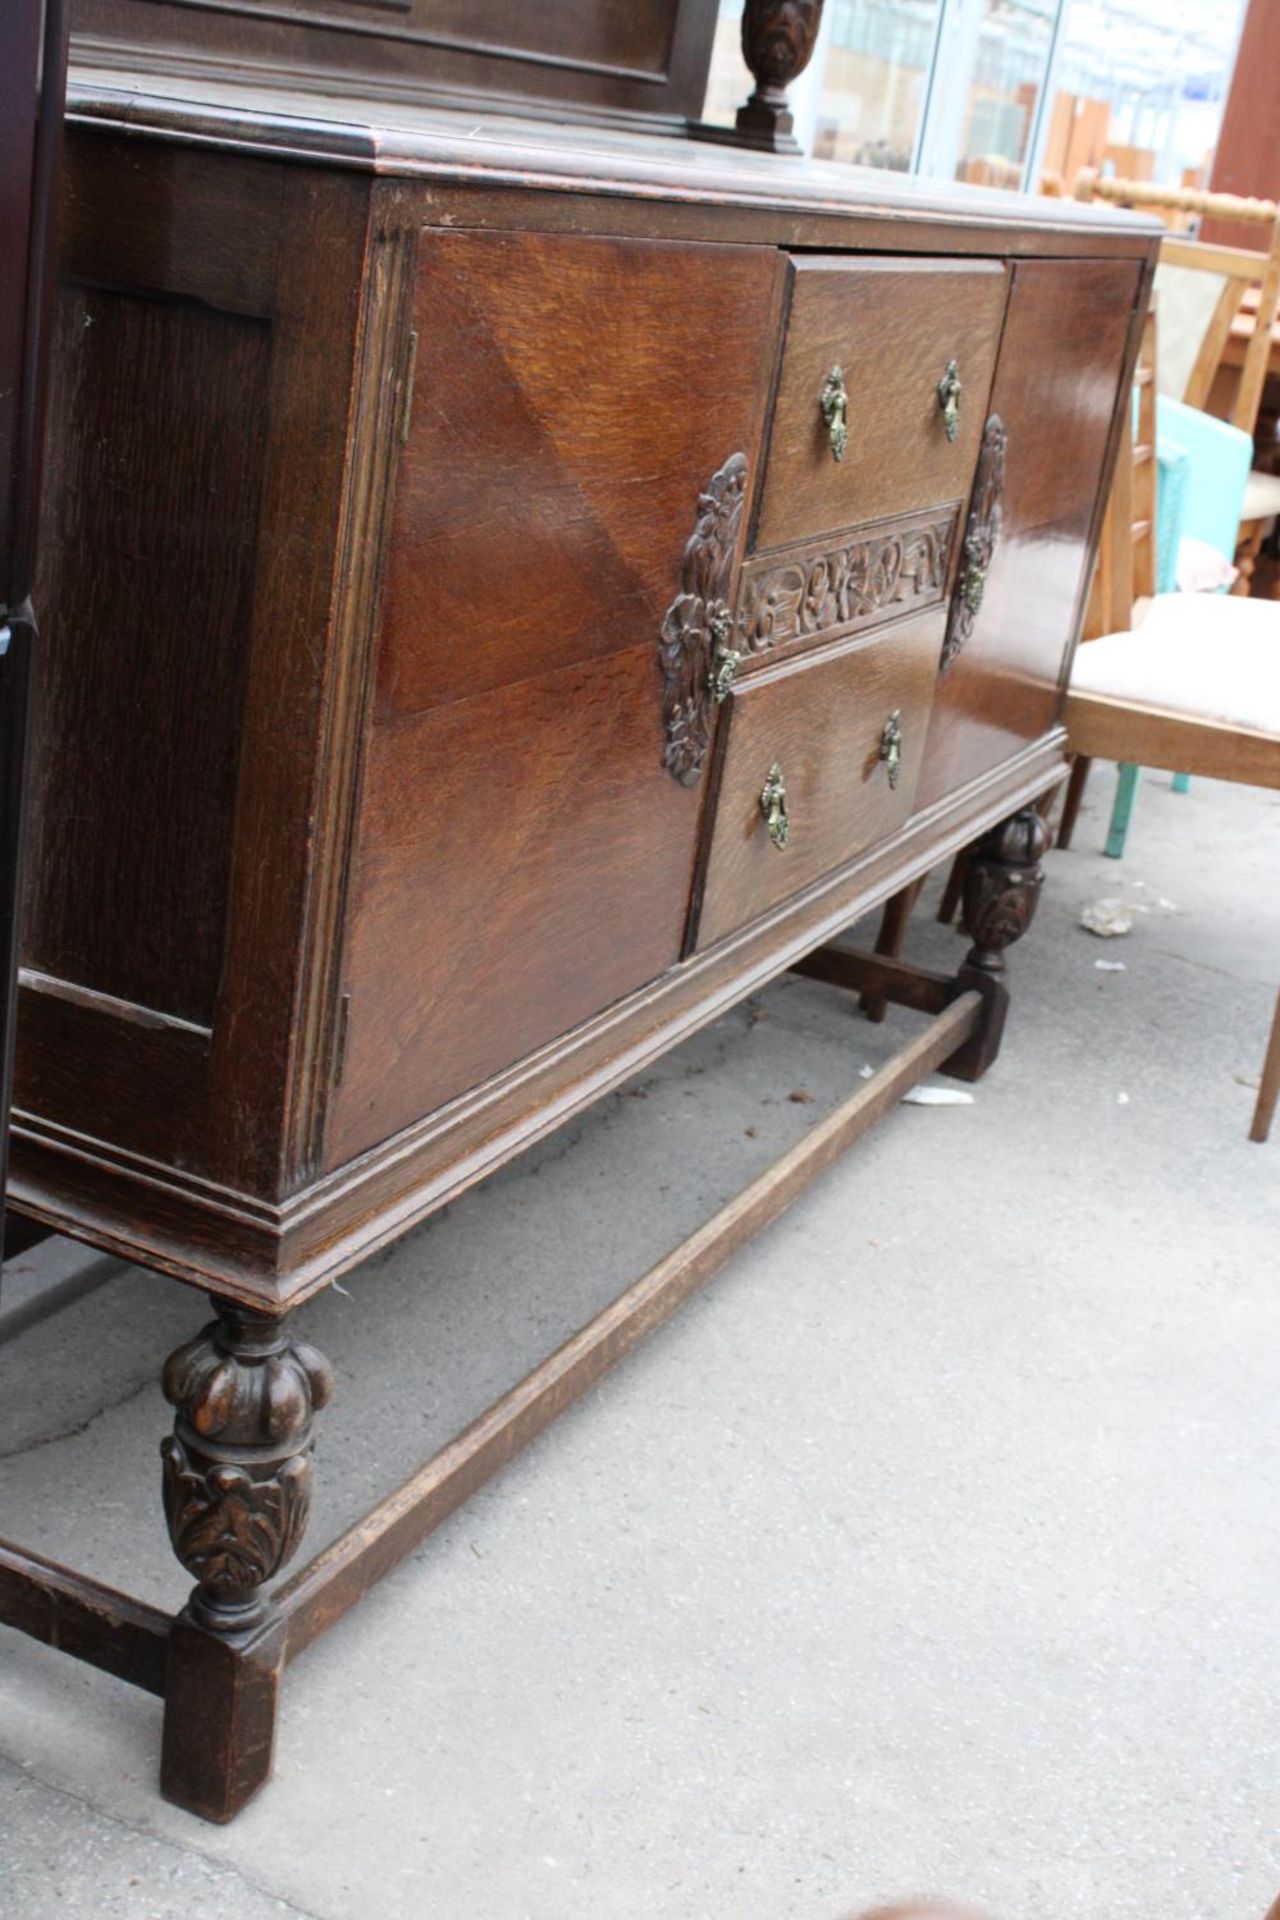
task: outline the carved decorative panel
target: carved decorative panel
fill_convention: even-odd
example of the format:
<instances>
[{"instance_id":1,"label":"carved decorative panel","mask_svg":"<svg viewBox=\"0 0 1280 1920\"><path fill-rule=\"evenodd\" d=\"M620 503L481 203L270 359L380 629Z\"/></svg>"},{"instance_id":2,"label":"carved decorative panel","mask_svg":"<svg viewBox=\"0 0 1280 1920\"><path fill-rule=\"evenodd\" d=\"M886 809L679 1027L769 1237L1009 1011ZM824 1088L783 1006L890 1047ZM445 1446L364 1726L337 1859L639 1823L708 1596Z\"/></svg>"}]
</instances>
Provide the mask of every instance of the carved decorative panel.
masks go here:
<instances>
[{"instance_id":1,"label":"carved decorative panel","mask_svg":"<svg viewBox=\"0 0 1280 1920\"><path fill-rule=\"evenodd\" d=\"M745 498L748 464L744 453L736 453L716 472L699 498L696 523L682 561L680 590L667 612L660 631L659 644L664 686L663 709L666 737L663 765L682 785L691 786L700 778L710 740L712 711L717 697L714 671L716 653L732 632L731 596L733 567Z\"/></svg>"},{"instance_id":2,"label":"carved decorative panel","mask_svg":"<svg viewBox=\"0 0 1280 1920\"><path fill-rule=\"evenodd\" d=\"M1000 537L1008 435L1000 416L993 413L986 422L965 532L961 563L940 662L940 671L947 671L967 643L983 600L987 575Z\"/></svg>"},{"instance_id":3,"label":"carved decorative panel","mask_svg":"<svg viewBox=\"0 0 1280 1920\"><path fill-rule=\"evenodd\" d=\"M750 563L745 570L736 626L736 645L748 656L823 642L902 610L922 608L940 600L944 594L958 518L955 508L861 531L857 537L833 543L829 538L781 557L775 554Z\"/></svg>"}]
</instances>

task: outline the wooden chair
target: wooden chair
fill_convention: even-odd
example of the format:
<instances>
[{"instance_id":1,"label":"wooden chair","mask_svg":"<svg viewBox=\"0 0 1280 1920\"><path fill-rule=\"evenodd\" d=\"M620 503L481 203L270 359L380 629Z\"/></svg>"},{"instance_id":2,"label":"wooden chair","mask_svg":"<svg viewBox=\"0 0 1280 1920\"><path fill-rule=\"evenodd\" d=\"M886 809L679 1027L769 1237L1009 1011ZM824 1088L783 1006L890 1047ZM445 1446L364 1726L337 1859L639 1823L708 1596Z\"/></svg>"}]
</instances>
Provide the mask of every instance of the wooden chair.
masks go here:
<instances>
[{"instance_id":1,"label":"wooden chair","mask_svg":"<svg viewBox=\"0 0 1280 1920\"><path fill-rule=\"evenodd\" d=\"M1075 198L1158 212L1171 223L1205 216L1267 231L1267 251L1205 244L1174 230L1162 244L1156 283L1161 306L1163 390L1201 410L1220 411L1209 406L1233 329L1256 286L1257 306L1243 364L1221 417L1254 436L1270 359L1273 329L1280 306L1280 206L1274 201L1182 188L1164 188L1147 181L1101 177L1095 170L1084 169L1076 181ZM1241 568L1240 593L1247 593L1253 565L1267 529L1280 514L1280 477L1257 469L1250 476L1241 517L1237 562Z\"/></svg>"},{"instance_id":2,"label":"wooden chair","mask_svg":"<svg viewBox=\"0 0 1280 1920\"><path fill-rule=\"evenodd\" d=\"M1154 563L1155 539L1134 516L1133 452L1123 447L1105 522L1094 610L1114 623L1109 633L1082 642L1077 654L1065 711L1069 749L1078 756L1072 779L1076 806L1088 760L1100 757L1280 790L1280 603L1210 594L1160 594L1142 603ZM1280 1009L1278 1005L1250 1135L1254 1141L1266 1140L1280 1089ZM1154 329L1149 326L1140 360L1139 380L1153 372ZM1072 820L1063 811L1067 839Z\"/></svg>"},{"instance_id":3,"label":"wooden chair","mask_svg":"<svg viewBox=\"0 0 1280 1920\"><path fill-rule=\"evenodd\" d=\"M1156 328L1153 315L1147 321L1136 374L1138 433L1122 443L1104 524L1084 640L1078 650L1066 707L1069 747L1076 757L1057 842L1068 842L1089 761L1096 756L1280 790L1280 604L1211 594L1149 594L1157 563L1153 462L1144 458L1147 397L1154 389ZM1280 1005L1278 1000L1250 1133L1252 1141L1266 1141L1280 1094ZM887 903L877 949L898 954L913 893ZM952 867L937 916L949 924L961 899L967 855L961 852Z\"/></svg>"}]
</instances>

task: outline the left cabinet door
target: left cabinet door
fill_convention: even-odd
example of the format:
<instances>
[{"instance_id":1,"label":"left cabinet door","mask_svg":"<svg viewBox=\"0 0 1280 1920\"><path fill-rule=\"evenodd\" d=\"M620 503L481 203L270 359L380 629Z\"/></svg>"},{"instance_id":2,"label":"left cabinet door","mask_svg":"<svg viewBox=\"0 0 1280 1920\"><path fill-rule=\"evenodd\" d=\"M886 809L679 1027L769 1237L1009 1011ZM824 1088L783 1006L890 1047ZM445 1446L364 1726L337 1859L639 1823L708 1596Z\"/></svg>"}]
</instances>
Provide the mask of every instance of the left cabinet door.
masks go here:
<instances>
[{"instance_id":1,"label":"left cabinet door","mask_svg":"<svg viewBox=\"0 0 1280 1920\"><path fill-rule=\"evenodd\" d=\"M331 1105L327 1162L335 1165L521 1060L673 966L681 955L712 719L706 705L709 628L728 615L754 484L780 326L784 265L774 249L556 232L427 230L419 235L411 325L417 335L412 411L397 469L342 984L351 997L342 1084Z\"/></svg>"}]
</instances>

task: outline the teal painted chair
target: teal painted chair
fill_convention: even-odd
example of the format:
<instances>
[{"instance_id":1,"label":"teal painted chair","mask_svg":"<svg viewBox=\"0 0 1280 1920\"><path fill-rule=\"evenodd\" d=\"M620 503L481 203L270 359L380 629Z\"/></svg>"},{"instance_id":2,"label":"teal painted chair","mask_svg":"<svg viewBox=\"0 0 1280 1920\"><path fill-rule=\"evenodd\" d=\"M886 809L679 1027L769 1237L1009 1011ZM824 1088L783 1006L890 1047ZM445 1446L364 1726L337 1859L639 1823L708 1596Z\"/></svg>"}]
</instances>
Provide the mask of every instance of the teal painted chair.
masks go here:
<instances>
[{"instance_id":1,"label":"teal painted chair","mask_svg":"<svg viewBox=\"0 0 1280 1920\"><path fill-rule=\"evenodd\" d=\"M1253 454L1253 441L1242 430L1161 394L1157 400L1157 594L1176 591L1179 547L1183 538L1198 540L1230 564L1233 558ZM1108 857L1122 858L1138 787L1141 769L1130 763L1121 763L1105 848ZM1176 790L1186 792L1190 776L1178 773L1172 781Z\"/></svg>"}]
</instances>

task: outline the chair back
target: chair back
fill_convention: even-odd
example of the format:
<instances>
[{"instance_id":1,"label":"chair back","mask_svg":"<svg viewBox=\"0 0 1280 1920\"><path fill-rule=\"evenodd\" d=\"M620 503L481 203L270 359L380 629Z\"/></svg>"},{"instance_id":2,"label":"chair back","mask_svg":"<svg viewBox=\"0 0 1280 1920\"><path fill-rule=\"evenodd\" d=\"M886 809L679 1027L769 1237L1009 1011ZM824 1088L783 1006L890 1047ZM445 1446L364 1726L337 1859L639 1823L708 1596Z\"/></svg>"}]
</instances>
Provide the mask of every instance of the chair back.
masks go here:
<instances>
[{"instance_id":1,"label":"chair back","mask_svg":"<svg viewBox=\"0 0 1280 1920\"><path fill-rule=\"evenodd\" d=\"M1207 216L1264 231L1266 251L1206 244L1173 229L1162 244L1156 279L1161 315L1160 391L1197 409L1206 409L1229 342L1253 287L1258 289L1257 306L1238 379L1225 418L1252 436L1260 407L1280 298L1280 209L1274 201L1102 176L1087 168L1078 176L1074 197L1160 213L1169 225Z\"/></svg>"}]
</instances>

